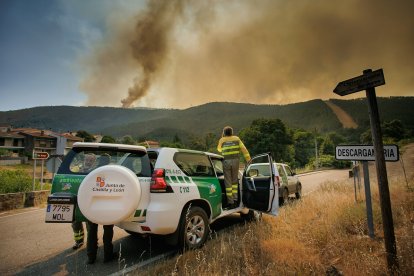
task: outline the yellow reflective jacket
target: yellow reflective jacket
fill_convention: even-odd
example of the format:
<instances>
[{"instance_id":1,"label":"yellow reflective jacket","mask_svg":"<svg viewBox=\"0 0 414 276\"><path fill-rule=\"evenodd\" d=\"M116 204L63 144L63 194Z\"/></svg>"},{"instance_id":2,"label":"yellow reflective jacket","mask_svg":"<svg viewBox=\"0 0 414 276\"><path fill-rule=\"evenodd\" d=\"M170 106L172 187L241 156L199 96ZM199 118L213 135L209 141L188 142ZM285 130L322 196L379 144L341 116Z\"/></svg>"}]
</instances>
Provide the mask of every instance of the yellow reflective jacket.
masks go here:
<instances>
[{"instance_id":1,"label":"yellow reflective jacket","mask_svg":"<svg viewBox=\"0 0 414 276\"><path fill-rule=\"evenodd\" d=\"M220 139L218 144L217 149L223 155L225 159L237 159L239 158L240 150L243 154L244 158L246 162L250 161L250 155L248 151L239 137L235 136L225 136Z\"/></svg>"}]
</instances>

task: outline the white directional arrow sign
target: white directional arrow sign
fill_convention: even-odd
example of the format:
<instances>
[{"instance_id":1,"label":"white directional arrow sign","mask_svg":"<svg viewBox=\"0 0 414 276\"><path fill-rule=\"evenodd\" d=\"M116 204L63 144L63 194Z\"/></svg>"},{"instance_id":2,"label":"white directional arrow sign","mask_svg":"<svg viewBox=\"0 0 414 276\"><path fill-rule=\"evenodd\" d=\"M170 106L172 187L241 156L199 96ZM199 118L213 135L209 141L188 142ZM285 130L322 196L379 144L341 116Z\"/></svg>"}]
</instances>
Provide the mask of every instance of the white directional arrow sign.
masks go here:
<instances>
[{"instance_id":1,"label":"white directional arrow sign","mask_svg":"<svg viewBox=\"0 0 414 276\"><path fill-rule=\"evenodd\" d=\"M383 85L385 84L384 74L382 69L378 69L380 70L373 71L360 76L343 81L339 83L333 91L335 93L342 96L354 93L363 90Z\"/></svg>"}]
</instances>

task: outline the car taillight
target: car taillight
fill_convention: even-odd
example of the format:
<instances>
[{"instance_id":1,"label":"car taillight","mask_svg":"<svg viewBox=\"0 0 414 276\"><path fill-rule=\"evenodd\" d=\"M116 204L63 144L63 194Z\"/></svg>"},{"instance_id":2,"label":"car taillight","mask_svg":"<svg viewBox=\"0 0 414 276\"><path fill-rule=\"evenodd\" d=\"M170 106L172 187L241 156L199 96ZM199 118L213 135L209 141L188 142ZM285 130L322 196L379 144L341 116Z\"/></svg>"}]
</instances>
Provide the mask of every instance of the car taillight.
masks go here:
<instances>
[{"instance_id":1,"label":"car taillight","mask_svg":"<svg viewBox=\"0 0 414 276\"><path fill-rule=\"evenodd\" d=\"M275 182L276 183L279 188L280 186L280 177L279 176L275 176L274 178Z\"/></svg>"},{"instance_id":2,"label":"car taillight","mask_svg":"<svg viewBox=\"0 0 414 276\"><path fill-rule=\"evenodd\" d=\"M164 178L165 174L165 170L163 169L155 169L152 175L151 183L150 188L150 192L160 193L165 192L167 191L167 187L168 187L167 183L166 183Z\"/></svg>"}]
</instances>

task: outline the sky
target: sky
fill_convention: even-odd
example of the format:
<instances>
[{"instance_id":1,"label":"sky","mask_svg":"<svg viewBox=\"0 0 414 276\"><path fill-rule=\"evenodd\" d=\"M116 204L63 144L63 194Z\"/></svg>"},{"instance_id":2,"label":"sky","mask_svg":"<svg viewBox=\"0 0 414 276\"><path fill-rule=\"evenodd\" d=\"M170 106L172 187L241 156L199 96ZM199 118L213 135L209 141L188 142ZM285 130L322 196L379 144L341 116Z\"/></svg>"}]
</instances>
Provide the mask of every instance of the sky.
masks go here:
<instances>
[{"instance_id":1,"label":"sky","mask_svg":"<svg viewBox=\"0 0 414 276\"><path fill-rule=\"evenodd\" d=\"M213 0L209 1L187 0L164 1L104 0L0 0L0 111L52 105L174 108L185 108L213 101L223 101L262 104L285 104L315 99L365 97L363 92L341 97L332 92L338 82L360 75L363 70L383 68L386 84L377 88L377 96L414 96L414 15L414 1L408 0L350 0L346 1L332 0L257 0Z\"/></svg>"}]
</instances>

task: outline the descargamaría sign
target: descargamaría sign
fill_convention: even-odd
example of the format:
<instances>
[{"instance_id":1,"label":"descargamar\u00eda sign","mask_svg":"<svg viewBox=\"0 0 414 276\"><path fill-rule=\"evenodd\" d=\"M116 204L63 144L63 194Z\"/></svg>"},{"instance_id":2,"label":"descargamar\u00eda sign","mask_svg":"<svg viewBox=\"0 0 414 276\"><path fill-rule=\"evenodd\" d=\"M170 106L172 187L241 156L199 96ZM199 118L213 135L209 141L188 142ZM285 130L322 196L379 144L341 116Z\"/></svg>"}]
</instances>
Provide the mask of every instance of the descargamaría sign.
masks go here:
<instances>
[{"instance_id":1,"label":"descargamar\u00eda sign","mask_svg":"<svg viewBox=\"0 0 414 276\"><path fill-rule=\"evenodd\" d=\"M375 151L373 145L340 145L336 147L336 156L335 156L337 160L341 160L364 161L375 161ZM389 161L394 162L399 160L399 150L397 145L384 145L384 153L385 161Z\"/></svg>"}]
</instances>

